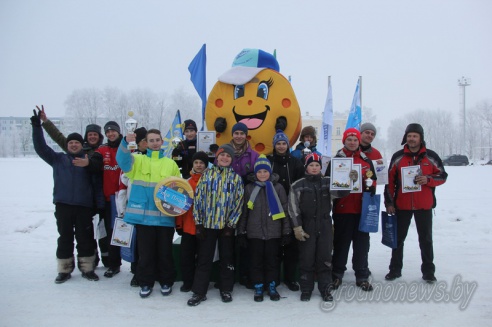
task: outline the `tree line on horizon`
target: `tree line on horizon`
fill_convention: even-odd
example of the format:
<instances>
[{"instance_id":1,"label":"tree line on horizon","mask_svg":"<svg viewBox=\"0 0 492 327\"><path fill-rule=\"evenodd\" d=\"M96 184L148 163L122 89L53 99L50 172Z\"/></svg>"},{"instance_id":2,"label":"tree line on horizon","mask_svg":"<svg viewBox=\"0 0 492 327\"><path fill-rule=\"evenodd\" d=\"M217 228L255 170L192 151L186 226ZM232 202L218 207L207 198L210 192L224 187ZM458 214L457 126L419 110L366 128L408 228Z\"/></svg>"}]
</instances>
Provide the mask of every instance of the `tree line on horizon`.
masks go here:
<instances>
[{"instance_id":1,"label":"tree line on horizon","mask_svg":"<svg viewBox=\"0 0 492 327\"><path fill-rule=\"evenodd\" d=\"M103 89L91 88L76 89L65 100L65 114L62 128L63 133L79 132L83 134L87 125L95 123L103 126L107 121L112 120L118 123L125 135L124 122L129 118L128 112L133 110L133 118L137 120L139 125L148 128L158 128L165 136L178 110L180 110L182 121L189 119L195 120L199 129L201 125L201 101L197 95L188 93L181 89L177 89L171 94L164 92L155 92L147 88L137 88L126 92L114 87L107 87ZM418 122L424 127L426 145L442 157L451 154L466 154L473 160L492 159L492 105L487 101L483 101L467 111L466 120L466 136L463 136L462 113L455 115L440 109L417 110L392 120L386 135L378 133L373 145L380 150L385 158L390 159L391 155L401 148L401 141L406 127L409 123ZM18 157L26 154L25 150L31 143L31 129L28 123L18 135L10 136L8 140L4 140L5 134L0 134L0 157ZM364 122L371 122L377 127L377 109L362 107ZM334 112L334 119L347 119L349 110L345 112ZM50 118L49 108L45 108L48 118Z\"/></svg>"}]
</instances>

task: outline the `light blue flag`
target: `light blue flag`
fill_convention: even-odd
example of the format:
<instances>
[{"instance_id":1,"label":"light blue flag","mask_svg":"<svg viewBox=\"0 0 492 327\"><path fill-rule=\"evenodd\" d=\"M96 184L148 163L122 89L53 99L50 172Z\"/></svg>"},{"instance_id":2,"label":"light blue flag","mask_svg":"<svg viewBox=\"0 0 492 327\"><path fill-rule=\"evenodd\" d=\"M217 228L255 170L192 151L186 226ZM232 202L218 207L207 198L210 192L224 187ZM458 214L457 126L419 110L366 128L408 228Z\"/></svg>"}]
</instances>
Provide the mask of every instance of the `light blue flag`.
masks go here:
<instances>
[{"instance_id":1,"label":"light blue flag","mask_svg":"<svg viewBox=\"0 0 492 327\"><path fill-rule=\"evenodd\" d=\"M173 143L173 139L177 138L182 139L183 139L183 126L181 122L180 111L178 110L174 119L167 134L166 135L163 141L162 149L164 150L164 155L167 157L171 157L172 152L175 146Z\"/></svg>"},{"instance_id":2,"label":"light blue flag","mask_svg":"<svg viewBox=\"0 0 492 327\"><path fill-rule=\"evenodd\" d=\"M207 100L206 87L206 44L203 45L197 54L193 59L189 65L188 69L191 75L190 79L202 101L202 126L201 130L204 130L204 125L205 109Z\"/></svg>"},{"instance_id":3,"label":"light blue flag","mask_svg":"<svg viewBox=\"0 0 492 327\"><path fill-rule=\"evenodd\" d=\"M325 156L332 157L331 148L332 135L333 123L333 102L332 93L331 78L329 78L328 83L328 91L324 109L322 123L322 127L320 133L317 149Z\"/></svg>"},{"instance_id":4,"label":"light blue flag","mask_svg":"<svg viewBox=\"0 0 492 327\"><path fill-rule=\"evenodd\" d=\"M360 88L360 78L359 78L353 99L346 126L346 129L351 128L355 128L360 131L360 126L362 118L361 115L361 109Z\"/></svg>"}]
</instances>

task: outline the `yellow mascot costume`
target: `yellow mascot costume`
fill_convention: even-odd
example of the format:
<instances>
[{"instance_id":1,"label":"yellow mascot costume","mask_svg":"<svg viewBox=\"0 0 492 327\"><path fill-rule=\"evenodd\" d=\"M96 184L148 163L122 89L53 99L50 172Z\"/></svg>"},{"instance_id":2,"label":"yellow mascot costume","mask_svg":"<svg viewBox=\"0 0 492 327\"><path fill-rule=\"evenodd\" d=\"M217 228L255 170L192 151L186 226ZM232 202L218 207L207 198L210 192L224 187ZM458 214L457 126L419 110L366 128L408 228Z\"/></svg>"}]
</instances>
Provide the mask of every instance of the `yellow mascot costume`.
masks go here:
<instances>
[{"instance_id":1,"label":"yellow mascot costume","mask_svg":"<svg viewBox=\"0 0 492 327\"><path fill-rule=\"evenodd\" d=\"M279 128L289 137L291 147L295 143L299 135L302 123L299 105L292 87L289 81L279 73L279 64L274 56L264 51L257 49L244 49L235 58L231 69L220 76L209 95L205 111L205 118L208 130L216 130L216 144L221 145L229 142L232 137L232 126L239 122L244 123L248 128L248 139L253 150L261 154L271 154L273 150L273 138Z\"/></svg>"}]
</instances>

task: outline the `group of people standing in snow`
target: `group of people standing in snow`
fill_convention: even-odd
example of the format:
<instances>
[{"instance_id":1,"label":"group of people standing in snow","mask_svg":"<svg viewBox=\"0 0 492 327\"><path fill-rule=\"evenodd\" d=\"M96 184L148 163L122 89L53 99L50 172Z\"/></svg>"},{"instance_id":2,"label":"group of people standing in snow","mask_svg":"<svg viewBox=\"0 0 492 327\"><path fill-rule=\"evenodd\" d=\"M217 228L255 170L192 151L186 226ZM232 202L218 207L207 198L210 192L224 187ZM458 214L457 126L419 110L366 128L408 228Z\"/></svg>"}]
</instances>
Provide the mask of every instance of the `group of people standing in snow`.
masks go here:
<instances>
[{"instance_id":1,"label":"group of people standing in snow","mask_svg":"<svg viewBox=\"0 0 492 327\"><path fill-rule=\"evenodd\" d=\"M214 158L196 149L197 125L192 119L183 123L185 138L174 150L170 159L162 151L163 139L160 130L140 128L124 137L117 122L108 121L103 128L108 143L103 144L102 128L95 124L87 125L84 136L74 133L64 136L47 117L42 106L31 118L35 150L42 159L53 167L55 215L59 234L57 252L58 274L54 282L63 283L69 279L75 267L74 248L74 234L77 244L77 265L85 279L99 281L95 269L101 260L106 269L104 277L111 278L120 272L121 261L120 248L110 244L114 219L110 201L116 202L118 215L136 228L136 259L130 267L134 275L130 284L140 288L139 297L146 298L152 293L155 281L159 282L161 295L170 296L177 274L173 253L173 240L176 233L181 236L179 266L183 282L179 291L194 293L186 304L195 306L206 300L217 249L219 260L219 277L215 285L223 302L231 302L234 285L237 278L242 285L254 290L254 301L262 302L266 293L273 302L281 298L277 290L282 274L285 285L292 291L300 291L300 301L309 301L315 286L315 279L323 301L333 301L332 293L342 284L351 243L353 248L352 262L357 286L364 291L372 291L368 261L370 234L358 230L362 207L362 193L352 193L348 190L330 190L330 166L323 174L321 155L316 148L316 130L311 126L303 127L297 148L291 152L289 138L279 129L272 140L274 149L270 156L260 155L249 146L247 126L240 122L233 126L230 142L214 149ZM423 127L418 124L408 124L402 142L403 148L392 156L384 195L387 212L397 215L397 248L393 250L387 280L393 280L401 276L403 264L403 247L412 216L415 216L421 252L423 280L435 282L433 258L432 227L432 209L435 205L434 188L446 181L447 175L438 154L426 148ZM375 125L365 122L360 129L350 128L343 133L343 146L334 157L353 158L353 163L361 165L360 175L371 177L373 183L363 190L373 195L376 191L376 174L373 161L382 163L382 155L371 144L376 134ZM186 178L194 192L193 207L180 217L169 217L159 211L154 200L154 189L158 182L170 176ZM422 187L420 192L404 193L401 186L401 167L420 165L420 172L414 182ZM94 237L93 218L99 216L107 236L96 241ZM66 153L55 152L45 143L43 128ZM138 150L128 150L127 145L135 140ZM354 181L361 177L352 169L349 176Z\"/></svg>"}]
</instances>

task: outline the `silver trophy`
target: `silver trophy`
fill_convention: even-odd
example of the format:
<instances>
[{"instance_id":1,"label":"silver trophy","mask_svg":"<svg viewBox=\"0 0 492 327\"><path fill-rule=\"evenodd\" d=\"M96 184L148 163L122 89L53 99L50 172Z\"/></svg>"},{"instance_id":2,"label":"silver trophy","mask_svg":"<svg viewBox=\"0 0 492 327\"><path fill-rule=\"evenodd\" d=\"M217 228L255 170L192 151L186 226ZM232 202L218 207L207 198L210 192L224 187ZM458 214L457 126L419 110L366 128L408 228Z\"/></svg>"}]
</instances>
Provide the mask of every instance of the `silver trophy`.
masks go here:
<instances>
[{"instance_id":1,"label":"silver trophy","mask_svg":"<svg viewBox=\"0 0 492 327\"><path fill-rule=\"evenodd\" d=\"M131 117L125 121L125 127L129 133L134 133L135 129L136 129L138 124L136 120L133 118L132 118L134 114L133 111L129 111L127 116ZM130 150L136 150L138 147L137 143L134 141L132 141L128 143L127 149Z\"/></svg>"},{"instance_id":2,"label":"silver trophy","mask_svg":"<svg viewBox=\"0 0 492 327\"><path fill-rule=\"evenodd\" d=\"M173 137L171 142L174 148L177 148L178 146L182 141L182 140L179 136L179 131L174 131L174 137ZM173 157L173 160L180 161L178 160L182 160L182 157L178 154L177 156Z\"/></svg>"}]
</instances>

